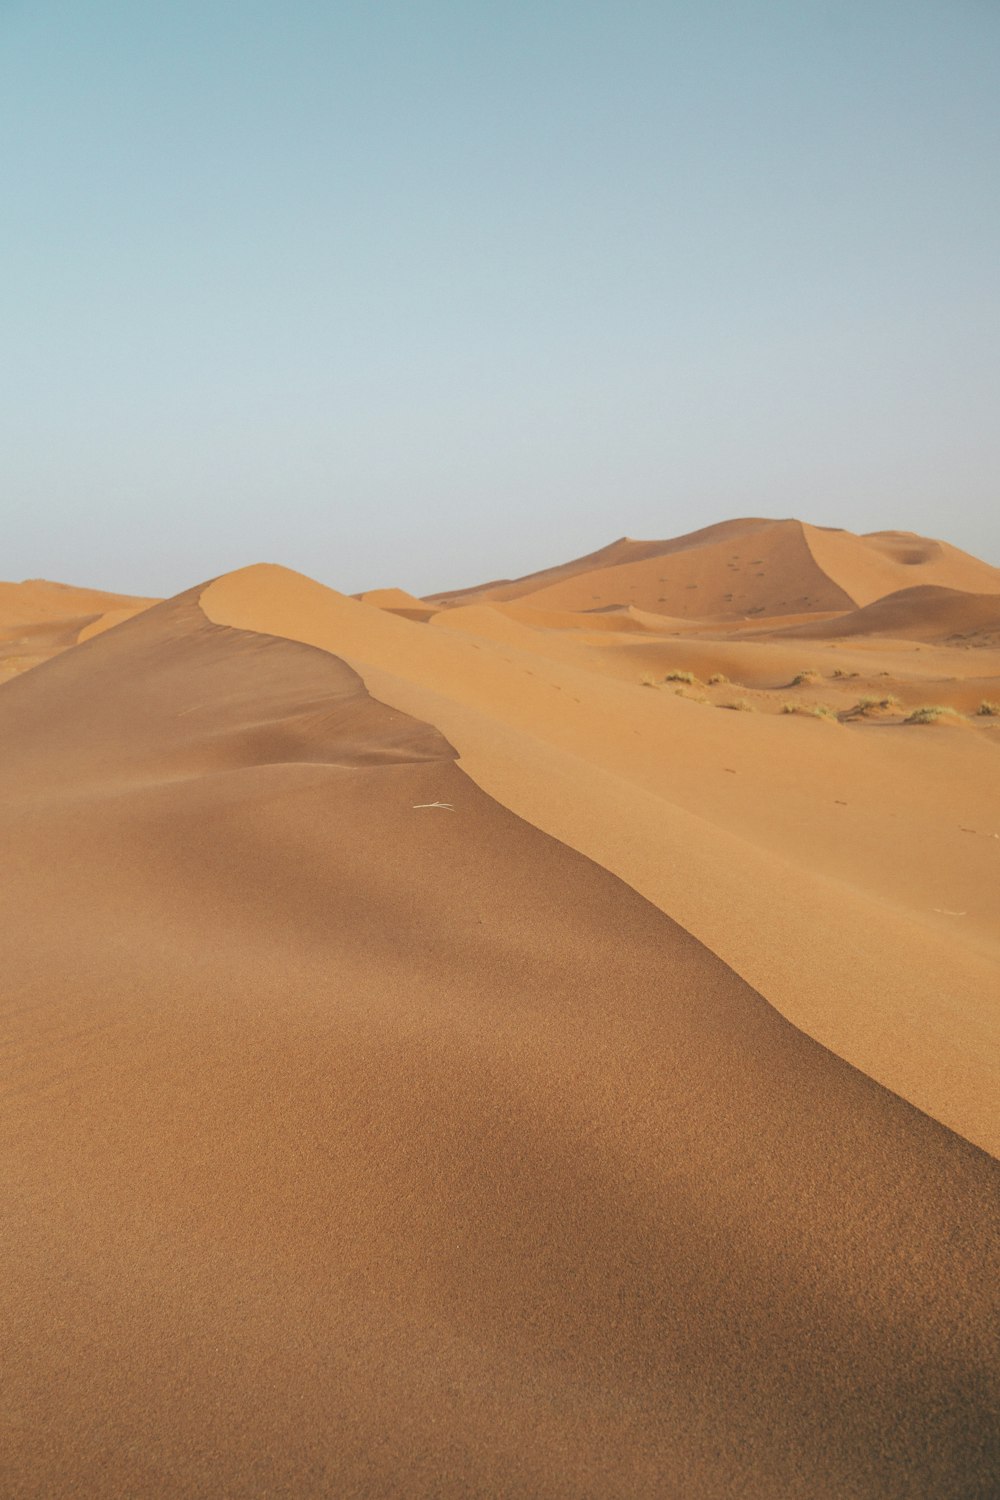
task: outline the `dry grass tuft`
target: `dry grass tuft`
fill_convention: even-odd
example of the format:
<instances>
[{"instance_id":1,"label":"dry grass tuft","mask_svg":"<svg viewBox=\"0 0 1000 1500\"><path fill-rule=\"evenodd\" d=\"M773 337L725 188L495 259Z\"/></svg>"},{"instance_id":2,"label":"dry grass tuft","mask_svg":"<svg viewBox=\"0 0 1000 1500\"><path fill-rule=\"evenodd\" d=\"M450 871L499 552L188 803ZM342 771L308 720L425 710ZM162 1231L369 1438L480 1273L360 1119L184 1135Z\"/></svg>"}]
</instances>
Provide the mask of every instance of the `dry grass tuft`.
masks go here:
<instances>
[{"instance_id":1,"label":"dry grass tuft","mask_svg":"<svg viewBox=\"0 0 1000 1500\"><path fill-rule=\"evenodd\" d=\"M727 676L720 671L711 675L708 680L709 685L729 684L729 680Z\"/></svg>"},{"instance_id":2,"label":"dry grass tuft","mask_svg":"<svg viewBox=\"0 0 1000 1500\"><path fill-rule=\"evenodd\" d=\"M983 700L976 711L976 716L1000 717L1000 703L995 702L988 700Z\"/></svg>"},{"instance_id":3,"label":"dry grass tuft","mask_svg":"<svg viewBox=\"0 0 1000 1500\"><path fill-rule=\"evenodd\" d=\"M725 703L719 704L718 707L739 712L756 712L756 708L754 704L745 699L737 699Z\"/></svg>"},{"instance_id":4,"label":"dry grass tuft","mask_svg":"<svg viewBox=\"0 0 1000 1500\"><path fill-rule=\"evenodd\" d=\"M782 706L781 714L787 714L813 717L839 723L839 716L833 708L827 705L804 705L794 702L785 702Z\"/></svg>"},{"instance_id":5,"label":"dry grass tuft","mask_svg":"<svg viewBox=\"0 0 1000 1500\"><path fill-rule=\"evenodd\" d=\"M869 696L861 698L855 706L848 712L851 717L861 716L866 717L881 711L891 712L899 709L900 705L898 698L893 695L887 695L883 697Z\"/></svg>"},{"instance_id":6,"label":"dry grass tuft","mask_svg":"<svg viewBox=\"0 0 1000 1500\"><path fill-rule=\"evenodd\" d=\"M692 672L676 670L666 674L664 681L669 682L679 682L689 684L693 684L696 680L695 676Z\"/></svg>"},{"instance_id":7,"label":"dry grass tuft","mask_svg":"<svg viewBox=\"0 0 1000 1500\"><path fill-rule=\"evenodd\" d=\"M804 669L793 677L790 686L809 685L813 685L820 682L822 678L821 674L815 669Z\"/></svg>"},{"instance_id":8,"label":"dry grass tuft","mask_svg":"<svg viewBox=\"0 0 1000 1500\"><path fill-rule=\"evenodd\" d=\"M959 715L956 710L948 706L934 705L927 705L915 709L905 720L905 724L927 724L934 723L944 718L958 719Z\"/></svg>"}]
</instances>

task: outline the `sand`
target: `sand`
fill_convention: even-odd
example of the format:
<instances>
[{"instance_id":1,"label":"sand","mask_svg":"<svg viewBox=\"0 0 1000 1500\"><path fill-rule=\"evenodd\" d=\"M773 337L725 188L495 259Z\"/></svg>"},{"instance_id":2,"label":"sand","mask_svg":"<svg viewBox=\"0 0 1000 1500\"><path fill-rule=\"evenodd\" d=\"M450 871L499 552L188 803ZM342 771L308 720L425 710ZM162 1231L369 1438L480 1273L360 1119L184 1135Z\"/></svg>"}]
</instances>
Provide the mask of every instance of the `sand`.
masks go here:
<instances>
[{"instance_id":1,"label":"sand","mask_svg":"<svg viewBox=\"0 0 1000 1500\"><path fill-rule=\"evenodd\" d=\"M51 658L89 636L131 617L155 601L35 579L17 583L0 583L0 683Z\"/></svg>"},{"instance_id":2,"label":"sand","mask_svg":"<svg viewBox=\"0 0 1000 1500\"><path fill-rule=\"evenodd\" d=\"M943 543L905 533L879 533L863 536L788 520L748 519L717 524L680 538L659 542L624 538L599 552L518 580L433 597L436 604L522 601L543 609L582 611L617 605L686 618L774 616L842 610L867 604L899 589L930 585L1000 595L1000 570Z\"/></svg>"},{"instance_id":3,"label":"sand","mask_svg":"<svg viewBox=\"0 0 1000 1500\"><path fill-rule=\"evenodd\" d=\"M6 1416L1 1488L11 1496L510 1496L988 1497L997 1472L998 1308L997 1022L985 1004L998 978L996 722L965 710L956 728L906 725L902 711L829 723L774 707L885 684L917 694L933 681L972 694L1000 676L995 650L872 635L804 642L673 616L659 635L635 604L620 630L515 597L419 608L394 591L353 600L280 567L249 568L114 623L0 688L5 880L0 941L9 1050L4 1107ZM788 686L810 651L821 681ZM661 680L694 658L701 685ZM761 704L756 713L718 711L737 692Z\"/></svg>"},{"instance_id":4,"label":"sand","mask_svg":"<svg viewBox=\"0 0 1000 1500\"><path fill-rule=\"evenodd\" d=\"M825 679L818 688L788 687L804 651L779 644L665 639L659 646L627 636L618 648L569 630L532 633L491 607L476 606L478 636L448 627L448 613L423 627L374 611L285 570L262 567L229 576L206 591L201 602L211 617L338 651L353 664L380 699L442 728L476 783L521 816L618 874L711 947L787 1016L847 1059L985 1148L1000 1152L995 1096L1000 1054L1000 1016L982 998L995 991L1000 958L997 865L1000 824L996 777L997 721L983 719L962 735L866 721L843 726L781 715L784 702L838 698L846 710L866 692L889 690L870 661L867 678ZM641 677L689 665L699 643L712 654L696 668L707 679L722 652L735 682L700 690L708 704L641 686ZM711 712L711 705L748 698L774 711L740 715ZM892 690L937 703L941 687L893 681ZM749 656L759 687L748 689L732 664ZM951 653L963 663L999 663L990 652ZM810 650L830 674L841 653ZM905 645L906 666L923 659ZM469 620L471 605L453 613Z\"/></svg>"}]
</instances>

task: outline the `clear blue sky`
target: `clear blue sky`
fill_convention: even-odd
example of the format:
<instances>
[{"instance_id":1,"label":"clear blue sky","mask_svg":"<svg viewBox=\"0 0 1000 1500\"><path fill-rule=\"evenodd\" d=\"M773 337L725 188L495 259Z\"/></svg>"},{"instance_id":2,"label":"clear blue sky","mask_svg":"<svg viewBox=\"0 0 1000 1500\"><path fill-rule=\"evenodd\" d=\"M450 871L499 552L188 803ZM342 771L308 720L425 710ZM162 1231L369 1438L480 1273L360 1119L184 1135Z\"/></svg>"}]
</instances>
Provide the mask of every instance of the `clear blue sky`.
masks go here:
<instances>
[{"instance_id":1,"label":"clear blue sky","mask_svg":"<svg viewBox=\"0 0 1000 1500\"><path fill-rule=\"evenodd\" d=\"M255 559L282 561L346 590L394 583L421 592L529 570L591 549L621 534L664 537L735 514L791 515L857 530L897 527L939 534L1000 564L1000 3L996 0L377 0L232 0L0 0L0 349L0 577L45 576L129 591L168 593Z\"/></svg>"}]
</instances>

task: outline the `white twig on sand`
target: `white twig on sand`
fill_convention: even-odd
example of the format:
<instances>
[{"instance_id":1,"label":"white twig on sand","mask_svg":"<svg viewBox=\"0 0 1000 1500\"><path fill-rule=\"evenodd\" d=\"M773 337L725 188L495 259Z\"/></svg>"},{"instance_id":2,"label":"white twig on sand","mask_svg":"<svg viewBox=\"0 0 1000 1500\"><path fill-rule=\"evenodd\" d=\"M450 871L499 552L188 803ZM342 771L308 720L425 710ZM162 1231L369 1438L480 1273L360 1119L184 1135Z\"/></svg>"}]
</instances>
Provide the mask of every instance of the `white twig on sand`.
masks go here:
<instances>
[{"instance_id":1,"label":"white twig on sand","mask_svg":"<svg viewBox=\"0 0 1000 1500\"><path fill-rule=\"evenodd\" d=\"M422 808L439 808L447 810L454 810L453 804L438 801L425 804L413 804L414 810Z\"/></svg>"}]
</instances>

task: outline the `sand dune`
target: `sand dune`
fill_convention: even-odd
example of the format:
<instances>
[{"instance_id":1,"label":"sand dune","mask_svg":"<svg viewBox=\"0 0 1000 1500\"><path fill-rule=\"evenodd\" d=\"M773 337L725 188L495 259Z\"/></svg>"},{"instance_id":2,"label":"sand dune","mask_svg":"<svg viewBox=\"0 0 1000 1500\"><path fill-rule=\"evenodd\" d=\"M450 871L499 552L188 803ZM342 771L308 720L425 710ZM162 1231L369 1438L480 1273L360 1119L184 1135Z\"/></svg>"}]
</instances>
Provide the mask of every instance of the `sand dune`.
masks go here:
<instances>
[{"instance_id":1,"label":"sand dune","mask_svg":"<svg viewBox=\"0 0 1000 1500\"><path fill-rule=\"evenodd\" d=\"M1000 646L1000 593L977 594L931 585L922 585L889 594L861 608L830 620L788 627L788 632L807 639L831 639L862 635L878 635L928 642L946 641L956 644L972 643L978 646Z\"/></svg>"},{"instance_id":2,"label":"sand dune","mask_svg":"<svg viewBox=\"0 0 1000 1500\"><path fill-rule=\"evenodd\" d=\"M38 665L90 635L119 623L154 601L41 580L28 580L20 583L0 583L0 682Z\"/></svg>"},{"instance_id":3,"label":"sand dune","mask_svg":"<svg viewBox=\"0 0 1000 1500\"><path fill-rule=\"evenodd\" d=\"M997 815L995 747L980 734L952 737L948 746L907 729L875 739L864 724L842 729L793 719L711 712L711 707L638 685L651 645L575 642L572 632L539 631L534 646L524 625L518 640L493 607L455 611L459 619L493 618L501 640L446 626L447 615L428 628L387 616L281 568L258 568L231 575L205 591L201 606L218 622L301 640L347 657L379 698L441 727L477 784L528 820L617 873L708 944L790 1018L842 1056L981 1145L1000 1153L995 1103L1000 1057L1000 1019L980 1001L997 984L1000 944L995 875ZM779 694L814 701L816 689L786 689L797 654L753 642L759 679L769 675ZM746 692L730 683L712 691L722 703ZM845 708L865 689L852 681L841 690ZM669 642L659 648L676 654L694 643Z\"/></svg>"},{"instance_id":4,"label":"sand dune","mask_svg":"<svg viewBox=\"0 0 1000 1500\"><path fill-rule=\"evenodd\" d=\"M515 598L541 609L580 611L615 605L684 618L741 617L756 613L774 614L795 609L844 609L855 601L842 589L830 581L814 563L800 523L754 521L709 528L707 532L665 543L623 542L579 562L499 589L486 589L477 598L503 601ZM472 603L467 595L459 602Z\"/></svg>"},{"instance_id":5,"label":"sand dune","mask_svg":"<svg viewBox=\"0 0 1000 1500\"><path fill-rule=\"evenodd\" d=\"M880 533L859 537L847 532L809 526L794 520L772 521L754 518L723 523L667 542L640 542L625 538L573 562L516 580L433 597L441 605L522 601L544 610L580 611L616 605L688 619L724 619L845 611L905 587L930 584L973 592L1000 593L1000 570L943 543L905 533Z\"/></svg>"},{"instance_id":6,"label":"sand dune","mask_svg":"<svg viewBox=\"0 0 1000 1500\"><path fill-rule=\"evenodd\" d=\"M38 579L15 583L0 583L0 625L5 628L51 620L101 614L114 609L127 608L152 602L132 596L111 593Z\"/></svg>"},{"instance_id":7,"label":"sand dune","mask_svg":"<svg viewBox=\"0 0 1000 1500\"><path fill-rule=\"evenodd\" d=\"M432 618L437 612L437 608L399 588L385 588L366 591L352 597L405 618L423 622Z\"/></svg>"},{"instance_id":8,"label":"sand dune","mask_svg":"<svg viewBox=\"0 0 1000 1500\"><path fill-rule=\"evenodd\" d=\"M891 593L920 586L934 586L974 593L1000 593L1000 570L946 543L903 532L883 532L857 537L846 531L805 526L804 531L812 554L826 575L845 589L860 607Z\"/></svg>"},{"instance_id":9,"label":"sand dune","mask_svg":"<svg viewBox=\"0 0 1000 1500\"><path fill-rule=\"evenodd\" d=\"M13 1059L8 1100L8 1398L16 1419L3 1461L11 1495L520 1495L985 1496L992 1468L997 1165L793 1029L723 963L613 875L507 811L464 774L439 730L375 701L335 654L207 618L196 591L153 609L4 686L0 742L15 793L2 814L9 870L1 938ZM250 570L202 594L207 613L316 614L312 587L278 570ZM348 619L472 655L475 643L325 592L331 631Z\"/></svg>"},{"instance_id":10,"label":"sand dune","mask_svg":"<svg viewBox=\"0 0 1000 1500\"><path fill-rule=\"evenodd\" d=\"M987 1001L1000 982L998 749L1000 684L995 569L909 533L860 537L760 519L727 523L666 543L622 542L539 576L421 601L395 588L349 597L278 566L247 568L162 604L37 584L0 590L18 660L0 694L5 1096L7 1411L0 1490L13 1496L409 1496L976 1497L992 1495L997 1470L1000 1018ZM905 722L920 703L952 706L954 734ZM653 585L693 600L645 607Z\"/></svg>"}]
</instances>

